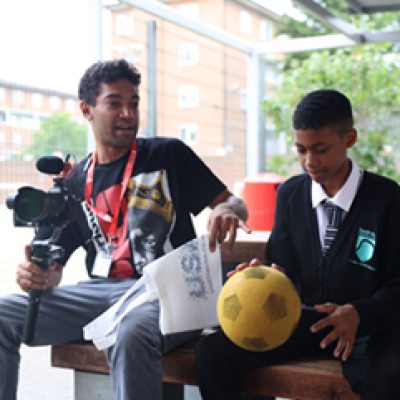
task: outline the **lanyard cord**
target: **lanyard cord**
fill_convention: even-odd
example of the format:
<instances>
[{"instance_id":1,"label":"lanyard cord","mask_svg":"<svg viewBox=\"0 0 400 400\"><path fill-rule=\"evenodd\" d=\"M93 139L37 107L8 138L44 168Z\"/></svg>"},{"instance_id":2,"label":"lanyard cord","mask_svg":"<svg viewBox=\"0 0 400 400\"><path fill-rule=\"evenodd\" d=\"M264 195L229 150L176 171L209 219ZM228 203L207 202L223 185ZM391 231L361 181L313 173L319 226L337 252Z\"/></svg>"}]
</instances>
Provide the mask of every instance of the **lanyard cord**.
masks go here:
<instances>
[{"instance_id":1,"label":"lanyard cord","mask_svg":"<svg viewBox=\"0 0 400 400\"><path fill-rule=\"evenodd\" d=\"M108 236L109 241L116 241L117 226L120 208L124 197L133 168L135 164L137 153L137 142L135 141L132 145L128 161L125 168L120 196L117 209L112 217L107 213L99 209L92 205L92 201L93 185L95 165L97 164L98 160L97 152L94 152L92 156L90 165L87 171L85 193L85 200L89 208L100 218L111 225L108 232Z\"/></svg>"}]
</instances>

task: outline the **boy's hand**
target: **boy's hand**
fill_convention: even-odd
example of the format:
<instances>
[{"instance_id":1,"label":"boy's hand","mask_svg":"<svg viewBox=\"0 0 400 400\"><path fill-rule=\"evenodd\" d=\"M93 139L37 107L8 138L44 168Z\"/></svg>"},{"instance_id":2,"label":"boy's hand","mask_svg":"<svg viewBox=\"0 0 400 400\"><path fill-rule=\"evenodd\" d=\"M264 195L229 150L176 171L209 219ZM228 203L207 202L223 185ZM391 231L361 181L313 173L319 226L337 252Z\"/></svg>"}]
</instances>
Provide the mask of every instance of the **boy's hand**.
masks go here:
<instances>
[{"instance_id":1,"label":"boy's hand","mask_svg":"<svg viewBox=\"0 0 400 400\"><path fill-rule=\"evenodd\" d=\"M235 269L235 270L228 272L227 275L229 278L235 274L235 273L243 270L249 267L259 266L263 266L265 264L258 259L253 259L250 263L246 263L246 262L239 264ZM278 270L283 273L284 273L284 270L276 264L272 264L271 267L272 268Z\"/></svg>"},{"instance_id":2,"label":"boy's hand","mask_svg":"<svg viewBox=\"0 0 400 400\"><path fill-rule=\"evenodd\" d=\"M358 327L360 323L360 317L354 306L347 304L340 306L333 303L326 303L321 305L317 305L313 308L318 312L330 314L311 326L310 330L315 333L324 328L329 326L333 326L333 330L321 341L320 345L323 350L325 348L331 343L338 339L338 343L334 351L333 355L338 358L342 354L341 361L346 361L352 351Z\"/></svg>"}]
</instances>

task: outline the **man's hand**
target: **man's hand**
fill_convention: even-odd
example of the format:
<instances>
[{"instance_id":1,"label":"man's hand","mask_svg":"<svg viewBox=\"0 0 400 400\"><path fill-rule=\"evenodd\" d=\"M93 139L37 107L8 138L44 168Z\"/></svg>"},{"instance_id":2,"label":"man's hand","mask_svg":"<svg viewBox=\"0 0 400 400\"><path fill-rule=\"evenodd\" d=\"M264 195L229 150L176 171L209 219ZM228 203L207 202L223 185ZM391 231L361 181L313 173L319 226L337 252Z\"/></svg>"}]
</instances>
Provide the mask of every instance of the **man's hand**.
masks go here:
<instances>
[{"instance_id":1,"label":"man's hand","mask_svg":"<svg viewBox=\"0 0 400 400\"><path fill-rule=\"evenodd\" d=\"M249 267L259 266L263 266L265 264L258 259L254 259L249 263L245 262L238 265L235 269L235 270L228 272L227 275L229 278L235 274L236 273L245 269ZM275 269L283 273L284 273L284 270L276 264L272 264L270 268Z\"/></svg>"},{"instance_id":2,"label":"man's hand","mask_svg":"<svg viewBox=\"0 0 400 400\"><path fill-rule=\"evenodd\" d=\"M55 262L54 262L48 267L47 271L43 271L40 267L30 261L31 257L31 250L28 244L25 248L25 261L19 264L16 275L16 281L23 291L28 292L30 288L47 291L50 288L58 286L61 280L63 266Z\"/></svg>"},{"instance_id":3,"label":"man's hand","mask_svg":"<svg viewBox=\"0 0 400 400\"><path fill-rule=\"evenodd\" d=\"M360 323L360 317L354 306L347 304L340 306L333 303L326 303L321 305L317 305L313 308L318 312L330 314L328 316L322 319L310 327L312 332L317 332L322 329L329 326L333 326L333 330L321 341L320 345L323 350L325 348L331 343L338 339L338 343L334 351L334 356L338 358L342 354L341 361L346 361L352 351L358 327Z\"/></svg>"},{"instance_id":4,"label":"man's hand","mask_svg":"<svg viewBox=\"0 0 400 400\"><path fill-rule=\"evenodd\" d=\"M209 244L211 252L215 250L217 241L221 244L229 234L228 243L226 249L228 253L233 247L236 236L236 230L239 228L243 229L247 234L252 232L245 222L247 219L247 209L242 200L234 196L229 191L223 191L210 205L212 211L209 218L207 228L209 232Z\"/></svg>"}]
</instances>

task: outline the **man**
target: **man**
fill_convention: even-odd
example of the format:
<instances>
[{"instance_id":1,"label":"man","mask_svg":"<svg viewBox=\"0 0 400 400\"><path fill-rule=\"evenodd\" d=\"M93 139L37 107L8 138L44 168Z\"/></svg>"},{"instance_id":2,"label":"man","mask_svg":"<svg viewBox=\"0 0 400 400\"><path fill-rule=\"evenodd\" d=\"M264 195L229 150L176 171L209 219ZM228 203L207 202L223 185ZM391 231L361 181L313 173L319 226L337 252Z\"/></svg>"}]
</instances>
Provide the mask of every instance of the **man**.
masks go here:
<instances>
[{"instance_id":1,"label":"man","mask_svg":"<svg viewBox=\"0 0 400 400\"><path fill-rule=\"evenodd\" d=\"M43 291L36 329L32 345L46 345L61 342L81 340L83 336L82 328L117 301L140 275L141 265L137 268L132 252L131 233L145 226L152 229L153 240L152 249L157 258L195 237L190 214L196 214L207 206L213 209L209 219L210 249L215 250L217 241L222 241L229 235L228 249L233 246L238 226L249 232L245 222L248 212L243 202L232 195L191 150L178 140L163 138L137 139L139 123L139 93L140 73L124 60L97 62L84 73L79 86L80 107L84 116L92 126L97 149L77 166L76 176L67 184L74 198L83 199L76 210L75 220L63 230L58 242L65 250L64 256L52 264L46 273L30 260L30 246L25 247L26 260L17 267L17 282L24 291L33 288ZM110 366L115 400L160 399L162 386L161 354L196 336L197 331L165 336L160 333L158 324L159 302L155 301L136 308L121 323L117 342L105 352ZM8 295L0 299L0 399L15 400L16 396L20 345L27 302L26 296ZM91 280L71 286L59 287L63 267L74 250L82 245L87 252L86 267ZM51 231L42 228L38 233L38 238L49 237Z\"/></svg>"}]
</instances>

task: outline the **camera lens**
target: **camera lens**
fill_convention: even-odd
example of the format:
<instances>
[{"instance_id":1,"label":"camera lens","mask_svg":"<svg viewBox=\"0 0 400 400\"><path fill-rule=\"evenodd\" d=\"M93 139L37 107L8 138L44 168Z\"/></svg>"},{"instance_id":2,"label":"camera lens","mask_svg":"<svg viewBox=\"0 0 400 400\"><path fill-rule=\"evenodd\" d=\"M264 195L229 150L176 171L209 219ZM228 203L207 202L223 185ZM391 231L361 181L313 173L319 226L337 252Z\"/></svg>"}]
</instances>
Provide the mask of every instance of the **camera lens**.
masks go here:
<instances>
[{"instance_id":1,"label":"camera lens","mask_svg":"<svg viewBox=\"0 0 400 400\"><path fill-rule=\"evenodd\" d=\"M18 199L18 204L15 205L17 210L21 217L27 220L32 220L36 219L41 216L44 210L45 204L45 193L41 191L31 188L25 188L25 190L19 194Z\"/></svg>"}]
</instances>

